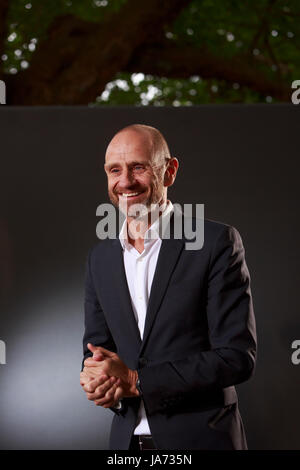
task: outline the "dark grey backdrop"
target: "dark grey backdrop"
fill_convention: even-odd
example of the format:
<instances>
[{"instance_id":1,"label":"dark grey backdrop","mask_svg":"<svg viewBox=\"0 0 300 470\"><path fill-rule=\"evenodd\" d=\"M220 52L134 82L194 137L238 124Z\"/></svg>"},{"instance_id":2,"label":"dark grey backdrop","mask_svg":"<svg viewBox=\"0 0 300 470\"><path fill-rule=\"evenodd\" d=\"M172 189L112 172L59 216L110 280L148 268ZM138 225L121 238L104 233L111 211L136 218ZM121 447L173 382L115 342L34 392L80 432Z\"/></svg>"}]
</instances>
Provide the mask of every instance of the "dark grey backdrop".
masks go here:
<instances>
[{"instance_id":1,"label":"dark grey backdrop","mask_svg":"<svg viewBox=\"0 0 300 470\"><path fill-rule=\"evenodd\" d=\"M88 248L96 241L95 229L97 221L95 214L97 205L107 201L105 176L102 167L106 145L114 133L122 127L132 123L143 123L156 126L164 133L172 153L180 159L180 169L176 183L169 193L171 201L181 203L205 203L206 217L234 225L241 232L251 275L259 343L256 375L251 381L239 386L240 407L247 432L249 447L253 449L300 449L299 424L299 367L291 363L291 342L300 338L298 314L299 217L298 212L299 190L299 107L291 105L231 105L185 108L19 108L0 106L1 157L0 269L1 283L1 305L0 338L7 344L7 364L0 367L0 449L107 449L112 412L95 406L86 400L79 383L83 326L83 287L84 263Z\"/></svg>"}]
</instances>

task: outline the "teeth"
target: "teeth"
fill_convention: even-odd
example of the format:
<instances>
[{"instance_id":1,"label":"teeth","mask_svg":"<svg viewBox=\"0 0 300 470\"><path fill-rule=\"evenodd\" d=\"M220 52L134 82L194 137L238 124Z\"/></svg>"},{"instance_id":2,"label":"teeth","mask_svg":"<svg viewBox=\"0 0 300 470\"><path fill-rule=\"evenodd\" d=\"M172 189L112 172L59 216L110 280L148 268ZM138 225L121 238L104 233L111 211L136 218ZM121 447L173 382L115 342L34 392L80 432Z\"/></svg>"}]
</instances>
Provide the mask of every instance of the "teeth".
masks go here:
<instances>
[{"instance_id":1,"label":"teeth","mask_svg":"<svg viewBox=\"0 0 300 470\"><path fill-rule=\"evenodd\" d=\"M141 194L137 192L135 193L122 193L122 196L128 197L133 196L137 196L135 195Z\"/></svg>"}]
</instances>

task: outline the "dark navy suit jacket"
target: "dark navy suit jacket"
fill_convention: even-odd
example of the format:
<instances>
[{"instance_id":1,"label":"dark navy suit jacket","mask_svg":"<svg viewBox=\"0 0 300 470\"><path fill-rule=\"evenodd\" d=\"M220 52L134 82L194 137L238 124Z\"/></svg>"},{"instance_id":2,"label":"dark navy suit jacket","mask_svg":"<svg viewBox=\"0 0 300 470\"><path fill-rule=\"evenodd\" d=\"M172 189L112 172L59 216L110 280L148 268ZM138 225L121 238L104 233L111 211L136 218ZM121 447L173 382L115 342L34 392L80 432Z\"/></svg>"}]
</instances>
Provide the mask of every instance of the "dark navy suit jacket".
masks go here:
<instances>
[{"instance_id":1,"label":"dark navy suit jacket","mask_svg":"<svg viewBox=\"0 0 300 470\"><path fill-rule=\"evenodd\" d=\"M237 394L234 386L249 379L254 372L256 352L256 331L250 286L250 276L246 265L242 240L237 230L232 226L205 219L204 224L204 247L199 250L185 250L185 239L175 239L171 228L171 239L163 239L153 280L147 312L143 341L140 335L133 311L124 266L122 249L119 239L101 241L89 252L86 271L84 359L91 355L86 345L90 342L116 352L129 368L138 370L145 408L153 439L158 449L248 449L238 405ZM110 449L128 449L135 426L141 397L123 398L121 411L113 410L115 414L110 435ZM170 226L175 221L172 215Z\"/></svg>"}]
</instances>

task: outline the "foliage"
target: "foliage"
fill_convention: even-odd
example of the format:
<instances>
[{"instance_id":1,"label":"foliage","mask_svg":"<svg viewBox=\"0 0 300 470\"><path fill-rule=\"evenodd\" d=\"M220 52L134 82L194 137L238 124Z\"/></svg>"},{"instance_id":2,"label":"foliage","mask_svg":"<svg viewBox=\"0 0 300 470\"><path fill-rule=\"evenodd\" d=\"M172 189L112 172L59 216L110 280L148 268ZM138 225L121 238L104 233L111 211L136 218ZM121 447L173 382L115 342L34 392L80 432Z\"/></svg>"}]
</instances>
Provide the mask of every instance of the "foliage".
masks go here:
<instances>
[{"instance_id":1,"label":"foliage","mask_svg":"<svg viewBox=\"0 0 300 470\"><path fill-rule=\"evenodd\" d=\"M299 22L300 12L299 0L193 0L182 12L172 25L165 25L165 37L170 43L195 47L203 46L218 58L245 57L254 58L257 70L263 71L270 80L285 82L288 86L294 80L300 78L300 26ZM106 89L96 101L96 104L115 105L123 104L138 105L191 105L204 103L243 102L272 102L272 97L262 95L239 84L218 80L204 80L194 75L188 79L174 79L143 74L142 69L140 74L130 74L122 71L107 85ZM12 0L8 17L8 38L6 42L5 52L2 58L4 62L4 71L13 75L30 66L30 62L38 43L47 37L47 29L55 18L62 15L72 14L86 21L100 23L111 12L118 11L127 0Z\"/></svg>"}]
</instances>

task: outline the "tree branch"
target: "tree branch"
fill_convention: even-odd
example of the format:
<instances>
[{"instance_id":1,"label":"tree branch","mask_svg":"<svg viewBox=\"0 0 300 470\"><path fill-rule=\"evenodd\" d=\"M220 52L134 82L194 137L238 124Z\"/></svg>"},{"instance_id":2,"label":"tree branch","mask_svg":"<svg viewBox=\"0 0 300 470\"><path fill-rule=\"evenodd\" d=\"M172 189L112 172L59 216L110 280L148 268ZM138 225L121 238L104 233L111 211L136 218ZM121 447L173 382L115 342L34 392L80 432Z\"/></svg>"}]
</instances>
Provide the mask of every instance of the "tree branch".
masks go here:
<instances>
[{"instance_id":1,"label":"tree branch","mask_svg":"<svg viewBox=\"0 0 300 470\"><path fill-rule=\"evenodd\" d=\"M253 38L249 47L249 54L252 54L253 50L256 46L261 36L267 30L268 32L269 21L272 9L277 0L269 0L269 2L262 17L260 25L258 29Z\"/></svg>"},{"instance_id":2,"label":"tree branch","mask_svg":"<svg viewBox=\"0 0 300 470\"><path fill-rule=\"evenodd\" d=\"M266 34L264 41L264 43L265 45L273 65L277 66L276 67L276 74L278 78L278 79L281 83L283 78L282 75L281 67L279 61L278 61L270 43L267 35Z\"/></svg>"},{"instance_id":3,"label":"tree branch","mask_svg":"<svg viewBox=\"0 0 300 470\"><path fill-rule=\"evenodd\" d=\"M9 91L8 104L42 105L65 104L87 104L94 101L97 96L102 92L107 82L111 80L117 72L126 67L137 47L140 47L152 40L154 36L161 33L165 24L173 21L181 10L189 4L191 0L148 0L144 2L137 0L129 0L119 12L110 15L100 24L92 24L70 16L61 17L56 20L49 31L48 38L39 45L33 57L29 68L12 77Z\"/></svg>"},{"instance_id":4,"label":"tree branch","mask_svg":"<svg viewBox=\"0 0 300 470\"><path fill-rule=\"evenodd\" d=\"M208 79L213 78L227 81L231 83L238 83L243 86L246 86L257 92L271 96L281 101L290 101L290 89L281 84L269 79L266 75L255 67L255 63L245 56L235 57L229 59L213 55L204 48L196 48L191 46L169 45L166 42L163 47L151 47L138 51L133 59L124 70L131 73L138 72L171 78L188 78L193 75L199 75L203 78Z\"/></svg>"}]
</instances>

